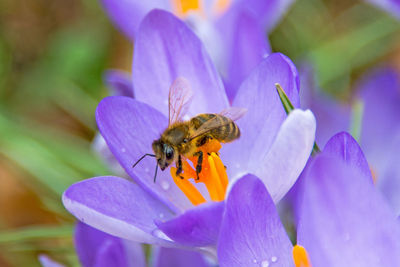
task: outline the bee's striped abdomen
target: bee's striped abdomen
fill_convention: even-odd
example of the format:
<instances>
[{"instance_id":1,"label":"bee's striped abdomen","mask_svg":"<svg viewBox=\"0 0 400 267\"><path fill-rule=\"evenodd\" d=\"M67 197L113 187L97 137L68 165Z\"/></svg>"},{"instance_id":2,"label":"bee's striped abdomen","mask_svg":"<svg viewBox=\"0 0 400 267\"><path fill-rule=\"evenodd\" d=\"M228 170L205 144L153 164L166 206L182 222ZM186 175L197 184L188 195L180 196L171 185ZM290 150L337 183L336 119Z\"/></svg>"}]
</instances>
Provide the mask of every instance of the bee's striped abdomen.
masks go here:
<instances>
[{"instance_id":1,"label":"bee's striped abdomen","mask_svg":"<svg viewBox=\"0 0 400 267\"><path fill-rule=\"evenodd\" d=\"M216 123L216 127L211 130L207 134L211 136L221 142L227 143L232 141L240 137L240 131L236 124L230 119L224 116L216 114L201 114L191 119L191 122L195 129L197 129L203 124L210 119L217 120L212 124Z\"/></svg>"},{"instance_id":2,"label":"bee's striped abdomen","mask_svg":"<svg viewBox=\"0 0 400 267\"><path fill-rule=\"evenodd\" d=\"M211 131L211 135L216 139L221 142L230 142L240 137L240 133L239 129L235 123L230 119L221 115L217 115L217 119L221 121L220 122L221 126Z\"/></svg>"}]
</instances>

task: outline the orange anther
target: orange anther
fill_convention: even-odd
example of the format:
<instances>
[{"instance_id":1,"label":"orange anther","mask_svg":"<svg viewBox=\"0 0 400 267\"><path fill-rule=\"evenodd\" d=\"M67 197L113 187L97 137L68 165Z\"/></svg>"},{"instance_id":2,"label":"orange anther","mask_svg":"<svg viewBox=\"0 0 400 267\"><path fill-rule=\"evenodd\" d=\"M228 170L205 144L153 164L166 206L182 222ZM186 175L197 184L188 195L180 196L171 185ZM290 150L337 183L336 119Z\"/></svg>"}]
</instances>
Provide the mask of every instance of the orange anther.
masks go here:
<instances>
[{"instance_id":1,"label":"orange anther","mask_svg":"<svg viewBox=\"0 0 400 267\"><path fill-rule=\"evenodd\" d=\"M171 175L173 179L176 184L188 198L191 202L194 205L198 205L207 201L204 198L192 183L186 179L182 179L181 177L177 177L176 174L176 168L171 167Z\"/></svg>"},{"instance_id":2,"label":"orange anther","mask_svg":"<svg viewBox=\"0 0 400 267\"><path fill-rule=\"evenodd\" d=\"M211 156L214 160L215 165L223 188L224 188L224 196L228 185L228 177L226 171L226 169L220 158L215 154L217 153L211 153Z\"/></svg>"},{"instance_id":3,"label":"orange anther","mask_svg":"<svg viewBox=\"0 0 400 267\"><path fill-rule=\"evenodd\" d=\"M203 153L203 160L201 166L201 171L198 176L195 169L189 164L187 160L192 162L193 166L197 166L198 157L182 158L182 173L177 178L176 173L176 168L171 168L171 175L177 185L194 205L197 205L206 201L205 199L196 188L194 184L187 180L193 178L195 183L204 183L212 201L224 201L226 191L228 184L228 179L224 165L218 155L218 151L221 147L221 144L215 140L211 140L199 148Z\"/></svg>"},{"instance_id":4,"label":"orange anther","mask_svg":"<svg viewBox=\"0 0 400 267\"><path fill-rule=\"evenodd\" d=\"M295 245L293 248L293 254L294 262L296 267L311 267L311 264L309 260L307 252L304 247L303 247L299 245Z\"/></svg>"}]
</instances>

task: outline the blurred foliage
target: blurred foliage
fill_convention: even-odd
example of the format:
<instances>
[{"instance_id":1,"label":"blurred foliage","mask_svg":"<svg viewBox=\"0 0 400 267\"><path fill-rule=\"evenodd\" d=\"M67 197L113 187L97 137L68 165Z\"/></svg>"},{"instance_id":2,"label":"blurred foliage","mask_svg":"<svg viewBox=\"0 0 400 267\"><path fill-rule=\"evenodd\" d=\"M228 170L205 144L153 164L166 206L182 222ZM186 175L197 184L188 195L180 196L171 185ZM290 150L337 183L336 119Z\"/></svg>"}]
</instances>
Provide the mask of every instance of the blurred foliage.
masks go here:
<instances>
[{"instance_id":1,"label":"blurred foliage","mask_svg":"<svg viewBox=\"0 0 400 267\"><path fill-rule=\"evenodd\" d=\"M96 0L47 1L3 0L0 4L0 217L0 266L39 266L37 256L42 253L49 254L52 258L72 266L78 265L72 241L74 220L63 207L60 200L62 192L71 184L85 178L110 173L91 150L91 142L96 131L94 115L96 105L108 93L102 82L102 73L109 68L130 70L132 55L132 45L113 28ZM400 53L399 39L400 23L385 13L360 1L297 0L270 37L273 49L285 53L297 63L308 62L313 65L320 87L340 99L349 99L352 83L368 68L385 60L395 65Z\"/></svg>"},{"instance_id":2,"label":"blurred foliage","mask_svg":"<svg viewBox=\"0 0 400 267\"><path fill-rule=\"evenodd\" d=\"M374 7L360 1L332 1L310 0L298 0L294 4L285 19L275 30L270 37L273 49L282 52L287 55L297 63L308 62L313 66L319 86L324 90L335 97L345 99L350 97L352 82L368 68L380 61L385 61L385 57L389 58L389 54L399 48L400 34L400 22Z\"/></svg>"},{"instance_id":3,"label":"blurred foliage","mask_svg":"<svg viewBox=\"0 0 400 267\"><path fill-rule=\"evenodd\" d=\"M44 0L36 1L8 1L0 2L0 182L3 186L0 190L0 266L40 266L37 257L41 252L70 265L78 265L72 242L74 219L64 208L60 200L63 191L71 184L88 177L111 174L91 150L91 142L96 130L94 115L97 104L107 93L102 81L102 73L106 67L110 67L120 59L113 59L116 44L123 43L124 54L130 56L130 44L115 31L106 18L97 1L48 1ZM118 63L116 67L124 68L123 64Z\"/></svg>"}]
</instances>

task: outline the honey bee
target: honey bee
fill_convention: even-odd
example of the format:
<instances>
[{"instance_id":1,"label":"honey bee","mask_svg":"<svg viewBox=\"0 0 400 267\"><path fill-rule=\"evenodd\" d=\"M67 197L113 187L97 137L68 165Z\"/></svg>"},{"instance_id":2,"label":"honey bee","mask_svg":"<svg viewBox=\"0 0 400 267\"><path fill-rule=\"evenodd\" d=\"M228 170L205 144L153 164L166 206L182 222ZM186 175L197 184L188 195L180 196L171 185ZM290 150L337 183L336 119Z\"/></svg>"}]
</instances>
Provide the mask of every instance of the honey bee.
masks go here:
<instances>
[{"instance_id":1,"label":"honey bee","mask_svg":"<svg viewBox=\"0 0 400 267\"><path fill-rule=\"evenodd\" d=\"M200 148L213 139L223 143L232 142L240 137L240 130L234 121L242 117L245 113L247 109L231 107L218 114L210 113L200 114L186 121L183 118L190 104L193 95L188 83L184 78L177 78L170 88L168 100L169 114L169 123L167 129L162 133L160 138L153 141L152 146L154 154L144 154L133 166L133 167L146 156L151 156L156 158L157 162L154 180L155 183L158 165L163 172L170 165L175 162L177 168L176 173L178 177L182 172L182 158L197 157L196 174L198 179L202 169L203 153Z\"/></svg>"}]
</instances>

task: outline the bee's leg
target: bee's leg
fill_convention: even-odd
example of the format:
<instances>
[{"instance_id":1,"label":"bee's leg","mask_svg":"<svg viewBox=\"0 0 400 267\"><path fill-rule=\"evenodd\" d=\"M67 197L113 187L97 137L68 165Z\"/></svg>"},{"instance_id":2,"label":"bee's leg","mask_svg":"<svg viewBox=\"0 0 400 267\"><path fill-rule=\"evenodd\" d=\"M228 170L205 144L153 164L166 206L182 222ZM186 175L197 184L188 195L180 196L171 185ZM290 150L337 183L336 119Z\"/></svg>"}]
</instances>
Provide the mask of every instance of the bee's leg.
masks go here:
<instances>
[{"instance_id":1,"label":"bee's leg","mask_svg":"<svg viewBox=\"0 0 400 267\"><path fill-rule=\"evenodd\" d=\"M202 169L203 153L202 151L199 151L195 154L199 156L198 157L196 168L196 173L197 177L196 180L199 180L199 173L200 173Z\"/></svg>"},{"instance_id":2,"label":"bee's leg","mask_svg":"<svg viewBox=\"0 0 400 267\"><path fill-rule=\"evenodd\" d=\"M177 168L176 172L176 176L179 176L182 180L183 178L183 177L179 175L182 173L182 162L180 154L178 157Z\"/></svg>"}]
</instances>

